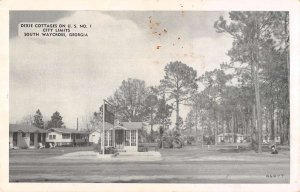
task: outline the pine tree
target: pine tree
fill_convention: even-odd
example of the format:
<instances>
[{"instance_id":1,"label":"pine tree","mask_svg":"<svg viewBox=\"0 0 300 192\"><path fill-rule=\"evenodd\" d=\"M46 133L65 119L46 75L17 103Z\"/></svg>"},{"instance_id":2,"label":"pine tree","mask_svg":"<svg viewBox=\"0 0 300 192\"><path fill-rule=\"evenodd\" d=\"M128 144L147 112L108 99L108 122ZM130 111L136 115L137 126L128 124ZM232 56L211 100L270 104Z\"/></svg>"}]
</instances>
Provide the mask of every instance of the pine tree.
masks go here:
<instances>
[{"instance_id":1,"label":"pine tree","mask_svg":"<svg viewBox=\"0 0 300 192\"><path fill-rule=\"evenodd\" d=\"M164 88L164 92L169 96L167 100L175 100L176 106L176 129L179 130L180 116L179 111L180 113L179 106L179 105L190 100L192 94L196 91L198 87L196 82L197 80L197 71L185 64L179 61L174 61L176 62L171 62L167 64L164 70L165 70L165 74L164 79L160 80L161 85L160 86Z\"/></svg>"},{"instance_id":2,"label":"pine tree","mask_svg":"<svg viewBox=\"0 0 300 192\"><path fill-rule=\"evenodd\" d=\"M63 119L58 111L56 111L51 117L51 119L48 124L48 127L51 128L60 128L64 127L64 122L61 120Z\"/></svg>"},{"instance_id":3,"label":"pine tree","mask_svg":"<svg viewBox=\"0 0 300 192\"><path fill-rule=\"evenodd\" d=\"M39 109L35 112L37 113L34 115L34 120L33 125L37 127L42 129L44 128L44 124L43 117Z\"/></svg>"}]
</instances>

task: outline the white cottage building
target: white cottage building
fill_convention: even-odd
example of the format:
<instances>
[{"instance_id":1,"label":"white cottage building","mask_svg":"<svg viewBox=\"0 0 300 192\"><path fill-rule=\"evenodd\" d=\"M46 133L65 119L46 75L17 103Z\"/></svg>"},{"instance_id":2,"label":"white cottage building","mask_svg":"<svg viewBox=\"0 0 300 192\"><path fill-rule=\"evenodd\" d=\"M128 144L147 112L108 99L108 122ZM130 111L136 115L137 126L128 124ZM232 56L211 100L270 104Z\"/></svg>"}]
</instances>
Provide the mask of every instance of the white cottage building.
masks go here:
<instances>
[{"instance_id":1,"label":"white cottage building","mask_svg":"<svg viewBox=\"0 0 300 192\"><path fill-rule=\"evenodd\" d=\"M47 130L46 144L47 143L52 143L56 145L57 146L65 146L78 145L82 145L88 143L88 133L84 131L78 131L74 129L64 128L51 128Z\"/></svg>"},{"instance_id":2,"label":"white cottage building","mask_svg":"<svg viewBox=\"0 0 300 192\"><path fill-rule=\"evenodd\" d=\"M105 147L114 147L120 151L138 151L139 135L143 127L143 123L141 122L123 122L113 126L110 124L105 124L105 138L104 143ZM102 127L101 125L101 128L96 130L91 131L89 135L89 142L91 142L95 144L100 143L101 139Z\"/></svg>"},{"instance_id":3,"label":"white cottage building","mask_svg":"<svg viewBox=\"0 0 300 192\"><path fill-rule=\"evenodd\" d=\"M236 141L237 143L241 143L244 142L245 138L245 136L241 134L235 133L237 134L231 133L222 133L218 135L217 134L218 141L217 139L218 143L223 143L221 142L228 143L233 143L234 141L234 137L236 137Z\"/></svg>"}]
</instances>

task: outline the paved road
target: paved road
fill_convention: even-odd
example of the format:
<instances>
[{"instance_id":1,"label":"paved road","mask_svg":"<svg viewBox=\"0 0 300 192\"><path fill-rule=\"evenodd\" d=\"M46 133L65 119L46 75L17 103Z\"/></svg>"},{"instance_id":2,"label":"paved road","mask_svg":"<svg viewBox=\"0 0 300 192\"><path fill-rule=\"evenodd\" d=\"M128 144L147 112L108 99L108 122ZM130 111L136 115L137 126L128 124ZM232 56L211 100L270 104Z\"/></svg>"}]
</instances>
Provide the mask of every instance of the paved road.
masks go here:
<instances>
[{"instance_id":1,"label":"paved road","mask_svg":"<svg viewBox=\"0 0 300 192\"><path fill-rule=\"evenodd\" d=\"M14 151L10 153L10 164L9 177L11 182L122 182L145 183L289 183L289 153L282 153L278 156L272 156L268 154L242 153L219 153L221 152L194 149L182 151L178 150L162 150L163 160L154 162L116 162L110 163L93 160L76 160L56 159L50 158L66 152L56 151L43 152L37 151L26 151L18 152Z\"/></svg>"}]
</instances>

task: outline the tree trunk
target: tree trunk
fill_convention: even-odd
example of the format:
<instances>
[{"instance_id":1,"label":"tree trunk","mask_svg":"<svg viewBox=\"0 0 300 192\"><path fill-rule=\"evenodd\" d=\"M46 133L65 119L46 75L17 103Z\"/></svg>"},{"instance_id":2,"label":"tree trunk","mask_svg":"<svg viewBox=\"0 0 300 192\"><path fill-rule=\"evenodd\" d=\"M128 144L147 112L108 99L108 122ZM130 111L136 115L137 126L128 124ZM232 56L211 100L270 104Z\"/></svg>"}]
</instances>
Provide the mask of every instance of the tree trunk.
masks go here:
<instances>
[{"instance_id":1,"label":"tree trunk","mask_svg":"<svg viewBox=\"0 0 300 192\"><path fill-rule=\"evenodd\" d=\"M232 142L235 143L235 118L234 120L235 117L233 112L232 114L232 132L233 134L232 137L233 135Z\"/></svg>"},{"instance_id":2,"label":"tree trunk","mask_svg":"<svg viewBox=\"0 0 300 192\"><path fill-rule=\"evenodd\" d=\"M217 145L217 141L218 127L218 117L214 118L216 119L215 122L215 132L214 137L215 143L213 144Z\"/></svg>"},{"instance_id":3,"label":"tree trunk","mask_svg":"<svg viewBox=\"0 0 300 192\"><path fill-rule=\"evenodd\" d=\"M286 126L285 124L286 128L286 132L287 140L287 144L290 145L290 129L289 125L290 127L289 123L290 125L289 120L290 122L289 115L289 110L290 109L286 110L286 116L285 114L286 120Z\"/></svg>"},{"instance_id":4,"label":"tree trunk","mask_svg":"<svg viewBox=\"0 0 300 192\"><path fill-rule=\"evenodd\" d=\"M230 124L229 120L230 121L228 117L226 117L226 128L225 132L230 133L230 125L228 124Z\"/></svg>"},{"instance_id":5,"label":"tree trunk","mask_svg":"<svg viewBox=\"0 0 300 192\"><path fill-rule=\"evenodd\" d=\"M198 110L196 110L195 123L195 128L196 136L198 136Z\"/></svg>"},{"instance_id":6,"label":"tree trunk","mask_svg":"<svg viewBox=\"0 0 300 192\"><path fill-rule=\"evenodd\" d=\"M180 98L176 97L176 129L178 132L179 128L179 99Z\"/></svg>"},{"instance_id":7,"label":"tree trunk","mask_svg":"<svg viewBox=\"0 0 300 192\"><path fill-rule=\"evenodd\" d=\"M289 93L290 77L290 57L289 46L288 47L287 45L286 56L287 66L286 70L288 75L288 84L287 82L288 87L287 91L288 91L285 104L286 104L286 116L285 114L286 119L286 123L287 141L288 145L290 145L290 111ZM288 35L289 35L288 26L289 28L289 21L288 14L290 13L286 13L285 18L285 34ZM289 38L287 38L286 43L289 45Z\"/></svg>"},{"instance_id":8,"label":"tree trunk","mask_svg":"<svg viewBox=\"0 0 300 192\"><path fill-rule=\"evenodd\" d=\"M256 111L255 104L253 104L253 108L252 113L253 117L252 115L252 128L251 132L252 130L251 135L251 145L254 150L254 147L256 147L256 141L257 143L256 134L256 124L257 126L256 119Z\"/></svg>"},{"instance_id":9,"label":"tree trunk","mask_svg":"<svg viewBox=\"0 0 300 192\"><path fill-rule=\"evenodd\" d=\"M151 110L150 113L150 119L151 133L151 142L153 142L153 115L152 108L149 110Z\"/></svg>"},{"instance_id":10,"label":"tree trunk","mask_svg":"<svg viewBox=\"0 0 300 192\"><path fill-rule=\"evenodd\" d=\"M261 153L262 151L262 124L261 109L260 96L260 92L258 76L258 66L255 66L254 69L254 78L255 96L256 103L257 117L257 124L258 142L258 153Z\"/></svg>"},{"instance_id":11,"label":"tree trunk","mask_svg":"<svg viewBox=\"0 0 300 192\"><path fill-rule=\"evenodd\" d=\"M280 143L282 146L284 137L283 126L284 122L283 121L282 114L282 110L280 110L280 116L279 114L280 121L279 125L280 135Z\"/></svg>"},{"instance_id":12,"label":"tree trunk","mask_svg":"<svg viewBox=\"0 0 300 192\"><path fill-rule=\"evenodd\" d=\"M222 128L221 126L222 130L222 133L224 133L224 112L221 118L221 120L222 126L221 124Z\"/></svg>"},{"instance_id":13,"label":"tree trunk","mask_svg":"<svg viewBox=\"0 0 300 192\"><path fill-rule=\"evenodd\" d=\"M234 143L237 143L237 138L238 128L237 124L238 122L237 115L238 114L234 113L234 119L233 117L234 122L233 120L234 126L233 125L234 133Z\"/></svg>"},{"instance_id":14,"label":"tree trunk","mask_svg":"<svg viewBox=\"0 0 300 192\"><path fill-rule=\"evenodd\" d=\"M274 104L272 104L270 108L270 113L269 111L270 115L270 122L271 120L270 125L270 132L271 132L270 136L270 140L273 141L274 141L275 137L275 128L274 124L275 126L274 117Z\"/></svg>"},{"instance_id":15,"label":"tree trunk","mask_svg":"<svg viewBox=\"0 0 300 192\"><path fill-rule=\"evenodd\" d=\"M270 130L269 127L269 113L268 115L269 111L267 107L266 106L265 115L265 128L266 136L269 135Z\"/></svg>"}]
</instances>

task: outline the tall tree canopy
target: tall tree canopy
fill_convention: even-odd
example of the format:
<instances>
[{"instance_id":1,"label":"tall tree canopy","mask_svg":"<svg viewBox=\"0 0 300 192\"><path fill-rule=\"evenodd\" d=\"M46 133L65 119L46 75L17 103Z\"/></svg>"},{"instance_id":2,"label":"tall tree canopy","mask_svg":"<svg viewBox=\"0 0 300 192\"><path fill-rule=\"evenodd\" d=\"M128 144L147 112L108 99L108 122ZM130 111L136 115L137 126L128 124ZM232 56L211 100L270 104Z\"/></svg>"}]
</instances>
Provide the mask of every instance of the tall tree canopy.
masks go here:
<instances>
[{"instance_id":1,"label":"tall tree canopy","mask_svg":"<svg viewBox=\"0 0 300 192\"><path fill-rule=\"evenodd\" d=\"M229 12L229 21L221 17L215 22L214 26L219 33L228 33L233 39L232 47L227 53L231 60L230 62L221 64L221 70L208 71L198 79L203 85L203 89L198 93L193 96L193 103L191 111L186 120L188 128L197 127L202 127L203 133L209 135L223 133L233 133L235 143L237 133L247 135L248 140L252 141L253 147L259 152L261 152L261 145L263 138L266 142L267 136L275 143L275 137L280 136L281 143L289 142L289 26L289 19L288 12Z\"/></svg>"},{"instance_id":2,"label":"tall tree canopy","mask_svg":"<svg viewBox=\"0 0 300 192\"><path fill-rule=\"evenodd\" d=\"M274 70L278 64L281 68L279 77L283 77L281 85L277 84L276 87L281 88L282 93L284 93L286 97L289 91L285 88L288 87L288 69L289 63L288 59L289 55L288 46L289 42L288 25L288 12L230 12L229 15L231 21L228 23L222 16L214 25L218 33L229 33L233 39L232 47L228 53L232 61L226 67L235 68L236 74L243 75L242 82L245 86L245 77L249 76L253 87L255 98L255 103L253 113L256 120L256 129L258 144L258 152L262 152L262 136L264 108L263 105L267 98L262 98L263 94L267 89L266 84L270 84L274 85L274 81L278 78L273 75ZM289 101L286 101L283 97L276 101L283 100L284 106L282 110L283 116L283 120L286 122L284 126L289 127L288 112ZM276 55L281 55L280 57L276 57ZM283 60L279 58L286 58Z\"/></svg>"},{"instance_id":3,"label":"tall tree canopy","mask_svg":"<svg viewBox=\"0 0 300 192\"><path fill-rule=\"evenodd\" d=\"M179 113L180 108L180 104L187 102L191 97L192 94L197 90L198 86L196 82L197 78L197 72L191 67L179 61L174 61L176 62L171 62L165 66L165 74L164 79L160 80L161 86L160 84L161 89L163 89L165 94L168 95L168 100L174 100L176 104L176 129L179 129L180 114Z\"/></svg>"},{"instance_id":4,"label":"tall tree canopy","mask_svg":"<svg viewBox=\"0 0 300 192\"><path fill-rule=\"evenodd\" d=\"M121 85L115 92L113 96L108 98L108 101L114 105L116 109L116 115L119 120L124 121L143 121L146 117L147 119L147 108L145 104L145 101L148 95L148 90L146 86L144 81L137 79L133 79L129 78L127 81L123 80Z\"/></svg>"}]
</instances>

